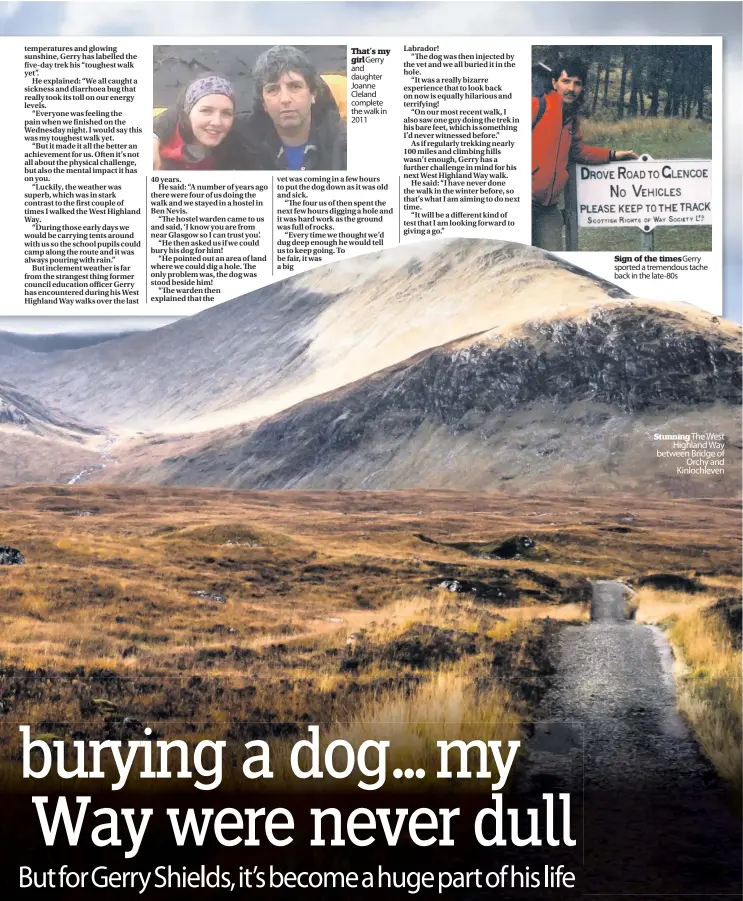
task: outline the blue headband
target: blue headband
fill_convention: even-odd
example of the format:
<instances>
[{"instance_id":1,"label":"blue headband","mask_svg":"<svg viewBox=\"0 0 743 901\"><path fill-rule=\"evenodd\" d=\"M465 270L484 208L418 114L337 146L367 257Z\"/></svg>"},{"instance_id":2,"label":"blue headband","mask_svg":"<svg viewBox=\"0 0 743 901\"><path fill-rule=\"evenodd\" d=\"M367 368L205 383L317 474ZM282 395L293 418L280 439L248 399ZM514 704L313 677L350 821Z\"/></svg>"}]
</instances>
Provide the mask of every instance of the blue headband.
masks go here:
<instances>
[{"instance_id":1,"label":"blue headband","mask_svg":"<svg viewBox=\"0 0 743 901\"><path fill-rule=\"evenodd\" d=\"M187 89L184 102L184 111L188 115L196 104L202 97L213 94L219 94L227 96L235 105L235 93L232 84L226 79L217 75L209 75L196 80Z\"/></svg>"}]
</instances>

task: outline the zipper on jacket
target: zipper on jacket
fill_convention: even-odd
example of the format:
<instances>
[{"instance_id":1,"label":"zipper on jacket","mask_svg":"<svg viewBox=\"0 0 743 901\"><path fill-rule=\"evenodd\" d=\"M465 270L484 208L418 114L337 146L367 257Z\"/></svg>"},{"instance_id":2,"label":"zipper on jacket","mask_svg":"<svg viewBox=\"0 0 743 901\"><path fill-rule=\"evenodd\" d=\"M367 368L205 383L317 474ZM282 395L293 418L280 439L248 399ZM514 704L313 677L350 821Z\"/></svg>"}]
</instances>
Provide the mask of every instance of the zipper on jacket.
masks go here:
<instances>
[{"instance_id":1,"label":"zipper on jacket","mask_svg":"<svg viewBox=\"0 0 743 901\"><path fill-rule=\"evenodd\" d=\"M553 170L554 171L552 184L550 190L549 201L548 206L551 205L553 199L554 187L556 181L557 171L557 165L560 154L560 149L564 131L565 129L565 124L563 123L560 134L555 161L554 163Z\"/></svg>"}]
</instances>

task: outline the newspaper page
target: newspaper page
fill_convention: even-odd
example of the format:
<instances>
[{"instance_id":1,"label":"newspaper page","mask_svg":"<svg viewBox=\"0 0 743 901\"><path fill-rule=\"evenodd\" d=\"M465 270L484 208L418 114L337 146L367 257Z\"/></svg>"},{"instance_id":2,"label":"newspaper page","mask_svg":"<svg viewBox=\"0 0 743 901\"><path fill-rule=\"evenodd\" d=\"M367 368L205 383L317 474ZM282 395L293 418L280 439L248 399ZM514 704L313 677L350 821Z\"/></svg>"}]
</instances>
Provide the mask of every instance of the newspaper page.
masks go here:
<instances>
[{"instance_id":1,"label":"newspaper page","mask_svg":"<svg viewBox=\"0 0 743 901\"><path fill-rule=\"evenodd\" d=\"M0 733L3 779L0 830L7 884L43 897L160 896L238 892L264 897L438 898L740 895L741 666L740 461L741 4L633 2L631 17L615 3L5 3L0 60L9 120L21 125L3 144L5 288L0 306Z\"/></svg>"}]
</instances>

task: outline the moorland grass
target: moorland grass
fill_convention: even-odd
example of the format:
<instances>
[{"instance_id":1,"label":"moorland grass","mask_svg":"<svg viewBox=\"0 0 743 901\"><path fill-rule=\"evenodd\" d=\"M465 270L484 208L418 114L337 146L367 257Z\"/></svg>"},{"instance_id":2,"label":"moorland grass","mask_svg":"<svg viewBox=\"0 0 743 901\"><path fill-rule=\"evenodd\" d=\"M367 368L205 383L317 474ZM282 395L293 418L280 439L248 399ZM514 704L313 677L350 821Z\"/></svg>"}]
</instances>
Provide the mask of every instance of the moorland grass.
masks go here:
<instances>
[{"instance_id":1,"label":"moorland grass","mask_svg":"<svg viewBox=\"0 0 743 901\"><path fill-rule=\"evenodd\" d=\"M643 588L637 594L638 620L661 624L681 664L677 669L677 705L692 727L704 752L724 778L739 792L741 785L741 734L742 730L741 713L743 702L741 682L741 651L729 629L711 607L717 596L694 594L672 591L659 591ZM740 591L728 581L727 593Z\"/></svg>"}]
</instances>

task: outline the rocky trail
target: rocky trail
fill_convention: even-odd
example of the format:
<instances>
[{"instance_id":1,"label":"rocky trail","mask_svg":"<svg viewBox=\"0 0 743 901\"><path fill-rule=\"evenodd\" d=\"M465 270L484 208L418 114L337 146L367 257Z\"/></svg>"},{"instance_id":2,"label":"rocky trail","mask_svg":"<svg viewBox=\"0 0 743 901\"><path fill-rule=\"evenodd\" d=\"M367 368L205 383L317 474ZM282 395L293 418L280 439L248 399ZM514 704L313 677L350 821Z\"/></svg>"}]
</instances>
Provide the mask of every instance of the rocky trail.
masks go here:
<instances>
[{"instance_id":1,"label":"rocky trail","mask_svg":"<svg viewBox=\"0 0 743 901\"><path fill-rule=\"evenodd\" d=\"M578 808L583 801L582 834L585 867L581 888L587 893L660 893L666 898L692 894L741 896L741 830L727 790L709 762L703 757L689 728L677 712L673 671L673 653L659 628L636 623L626 615L627 586L615 581L595 581L590 624L566 627L560 632L555 680L543 703L543 721L537 724L529 745L525 791L570 792Z\"/></svg>"}]
</instances>

